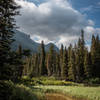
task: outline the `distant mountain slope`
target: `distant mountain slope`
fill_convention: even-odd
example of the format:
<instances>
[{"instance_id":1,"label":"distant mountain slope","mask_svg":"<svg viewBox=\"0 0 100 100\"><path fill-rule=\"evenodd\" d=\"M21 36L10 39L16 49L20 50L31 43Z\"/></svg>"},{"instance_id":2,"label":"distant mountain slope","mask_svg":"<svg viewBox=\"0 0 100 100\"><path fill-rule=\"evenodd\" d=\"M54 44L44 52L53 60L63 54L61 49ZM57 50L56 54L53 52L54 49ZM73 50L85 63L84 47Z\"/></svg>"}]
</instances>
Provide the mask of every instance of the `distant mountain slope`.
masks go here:
<instances>
[{"instance_id":1,"label":"distant mountain slope","mask_svg":"<svg viewBox=\"0 0 100 100\"><path fill-rule=\"evenodd\" d=\"M18 46L21 45L23 49L29 49L33 52L37 52L40 46L40 44L36 42L31 39L30 40L30 36L24 33L17 30L14 32L17 34L14 35L14 39L17 40L12 43L12 48L13 50L17 50ZM59 50L56 45L55 45L52 43L48 43L50 44L45 45L45 48L47 52L52 44L55 46L54 47L54 48L58 53Z\"/></svg>"}]
</instances>

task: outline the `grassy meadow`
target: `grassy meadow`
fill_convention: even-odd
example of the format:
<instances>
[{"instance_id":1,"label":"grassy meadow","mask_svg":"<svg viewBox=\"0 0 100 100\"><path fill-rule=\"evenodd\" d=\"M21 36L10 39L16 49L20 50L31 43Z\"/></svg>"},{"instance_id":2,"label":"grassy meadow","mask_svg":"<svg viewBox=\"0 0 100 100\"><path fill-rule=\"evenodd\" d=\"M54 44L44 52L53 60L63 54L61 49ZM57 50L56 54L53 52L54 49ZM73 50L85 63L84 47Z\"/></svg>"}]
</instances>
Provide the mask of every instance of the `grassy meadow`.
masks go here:
<instances>
[{"instance_id":1,"label":"grassy meadow","mask_svg":"<svg viewBox=\"0 0 100 100\"><path fill-rule=\"evenodd\" d=\"M44 90L45 93L56 93L63 94L67 96L71 97L76 100L76 99L79 100L100 100L100 87L91 87L77 86L36 86L36 88L41 88L39 89Z\"/></svg>"},{"instance_id":2,"label":"grassy meadow","mask_svg":"<svg viewBox=\"0 0 100 100\"><path fill-rule=\"evenodd\" d=\"M49 77L42 77L34 78L30 79L26 77L23 77L22 81L21 81L22 83L18 85L19 87L23 88L23 87L30 91L32 92L30 93L32 93L38 98L33 99L36 100L46 100L46 95L47 93L52 94L56 93L57 94L61 94L67 97L73 98L71 99L73 100L100 100L100 86L95 87L93 86L86 86L83 84L82 84L71 82L66 81L62 80L63 81L59 80L58 80L53 77L47 78ZM22 85L23 84L25 85Z\"/></svg>"},{"instance_id":3,"label":"grassy meadow","mask_svg":"<svg viewBox=\"0 0 100 100\"><path fill-rule=\"evenodd\" d=\"M56 78L52 77L39 77L35 78L37 77L31 79L27 77L23 77L19 83L14 84L14 83L10 81L6 81L4 82L5 84L4 88L7 87L8 87L8 90L5 92L10 91L12 92L10 94L11 96L9 100L55 100L55 99L58 100L100 100L100 86L86 86L83 84L76 83L62 80L57 80ZM3 87L3 83L1 86L0 84L0 87ZM4 94L4 91L2 91L0 92ZM49 99L48 98L49 96ZM63 98L65 99L62 99Z\"/></svg>"}]
</instances>

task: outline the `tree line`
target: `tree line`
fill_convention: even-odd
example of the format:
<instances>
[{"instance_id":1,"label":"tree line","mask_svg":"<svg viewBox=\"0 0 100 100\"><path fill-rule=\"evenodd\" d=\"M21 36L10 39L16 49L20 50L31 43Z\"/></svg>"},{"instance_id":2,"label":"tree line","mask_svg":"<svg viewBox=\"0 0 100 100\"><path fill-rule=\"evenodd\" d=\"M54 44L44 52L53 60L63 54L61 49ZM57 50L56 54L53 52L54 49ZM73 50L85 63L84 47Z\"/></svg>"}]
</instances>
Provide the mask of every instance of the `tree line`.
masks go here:
<instances>
[{"instance_id":1,"label":"tree line","mask_svg":"<svg viewBox=\"0 0 100 100\"><path fill-rule=\"evenodd\" d=\"M71 81L80 82L81 82L86 79L100 77L100 40L99 35L92 35L92 38L90 46L90 50L87 49L84 38L84 32L82 29L81 34L81 36L78 41L73 47L72 44L67 48L62 45L59 52L55 51L54 46L55 45L51 45L48 52L45 51L45 49L43 41L41 42L41 46L39 51L37 51L39 52L31 55L32 56L27 57L24 59L26 63L24 66L23 71L23 75L27 75L31 77L44 76L52 76L60 78L58 79L63 79Z\"/></svg>"}]
</instances>

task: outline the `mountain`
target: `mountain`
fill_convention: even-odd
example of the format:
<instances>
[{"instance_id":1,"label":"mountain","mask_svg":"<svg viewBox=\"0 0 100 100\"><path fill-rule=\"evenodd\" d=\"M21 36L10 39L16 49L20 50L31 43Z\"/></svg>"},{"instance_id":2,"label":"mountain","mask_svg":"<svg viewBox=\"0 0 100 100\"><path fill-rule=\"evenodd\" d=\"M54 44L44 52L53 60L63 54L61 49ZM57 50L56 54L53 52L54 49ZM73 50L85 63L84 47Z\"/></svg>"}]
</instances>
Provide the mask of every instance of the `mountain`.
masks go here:
<instances>
[{"instance_id":1,"label":"mountain","mask_svg":"<svg viewBox=\"0 0 100 100\"><path fill-rule=\"evenodd\" d=\"M17 30L15 30L15 34L13 38L16 40L12 43L12 48L13 50L17 50L18 46L21 45L23 49L29 49L33 52L37 52L39 50L40 44L34 41L29 37L31 36ZM54 49L58 52L59 50L56 45L52 44L54 43L50 43L46 45L45 46L45 50L48 51L51 45L54 45Z\"/></svg>"}]
</instances>

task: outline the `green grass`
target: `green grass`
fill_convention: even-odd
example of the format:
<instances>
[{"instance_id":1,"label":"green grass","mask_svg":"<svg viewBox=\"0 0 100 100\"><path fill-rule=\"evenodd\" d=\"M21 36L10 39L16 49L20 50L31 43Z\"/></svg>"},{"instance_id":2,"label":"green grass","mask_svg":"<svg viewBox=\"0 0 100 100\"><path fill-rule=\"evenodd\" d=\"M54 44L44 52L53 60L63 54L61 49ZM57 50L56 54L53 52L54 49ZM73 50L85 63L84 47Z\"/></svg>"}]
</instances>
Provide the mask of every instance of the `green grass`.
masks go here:
<instances>
[{"instance_id":1,"label":"green grass","mask_svg":"<svg viewBox=\"0 0 100 100\"><path fill-rule=\"evenodd\" d=\"M74 99L77 100L100 100L100 86L98 87L94 87L90 86L88 87L83 84L80 84L72 82L61 80L63 81L59 80L55 79L57 78L51 77L34 77L31 79L27 77L23 77L22 79L22 83L29 87L32 91L32 93L36 95L38 98L38 100L45 98L45 93L58 93L63 94L70 97L75 98L80 98L78 99Z\"/></svg>"},{"instance_id":2,"label":"green grass","mask_svg":"<svg viewBox=\"0 0 100 100\"><path fill-rule=\"evenodd\" d=\"M49 93L47 92L52 93L60 93L65 95L70 96L74 98L82 98L80 100L82 99L83 100L84 97L84 99L93 100L100 100L100 87L90 87L76 86L34 86L37 88L42 89L45 93Z\"/></svg>"},{"instance_id":3,"label":"green grass","mask_svg":"<svg viewBox=\"0 0 100 100\"><path fill-rule=\"evenodd\" d=\"M84 84L73 83L75 82L66 81L62 80L63 81L59 80L58 80L54 77L34 77L31 79L28 77L23 77L21 81L21 83L25 84L26 85L32 85L30 86L36 85L34 86L43 85L51 85L60 86L58 85L63 86L79 86Z\"/></svg>"},{"instance_id":4,"label":"green grass","mask_svg":"<svg viewBox=\"0 0 100 100\"><path fill-rule=\"evenodd\" d=\"M29 86L26 86L22 84L18 84L16 85L15 86L15 93L14 91L13 95L14 93L13 98L17 98L14 100L46 100L44 99L45 95L43 91L42 93L42 89L40 92L40 89L36 89Z\"/></svg>"}]
</instances>

